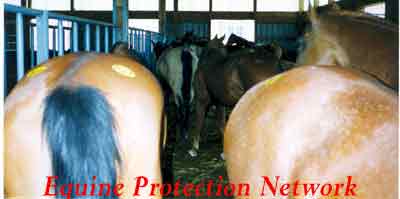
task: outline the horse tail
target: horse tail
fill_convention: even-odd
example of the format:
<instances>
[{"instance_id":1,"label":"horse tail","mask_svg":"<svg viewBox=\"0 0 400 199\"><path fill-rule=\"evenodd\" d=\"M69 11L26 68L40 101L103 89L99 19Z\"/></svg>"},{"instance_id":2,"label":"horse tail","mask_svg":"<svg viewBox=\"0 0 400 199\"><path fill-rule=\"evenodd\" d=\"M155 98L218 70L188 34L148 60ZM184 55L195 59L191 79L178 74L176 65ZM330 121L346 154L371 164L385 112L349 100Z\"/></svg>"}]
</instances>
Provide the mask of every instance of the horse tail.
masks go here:
<instances>
[{"instance_id":1,"label":"horse tail","mask_svg":"<svg viewBox=\"0 0 400 199\"><path fill-rule=\"evenodd\" d=\"M184 103L186 102L186 103L190 101L191 86L192 74L192 62L193 58L191 54L188 50L182 50L181 56L182 68L183 83L182 84L182 95Z\"/></svg>"},{"instance_id":2,"label":"horse tail","mask_svg":"<svg viewBox=\"0 0 400 199\"><path fill-rule=\"evenodd\" d=\"M56 181L58 185L73 183L85 184L92 184L96 179L96 182L110 184L112 188L116 185L117 171L117 164L120 160L120 158L114 134L115 128L112 110L106 99L98 89L86 86L68 87L70 86L58 86L46 97L42 125L49 147L52 163L53 175L57 177ZM114 199L119 198L113 195L112 191L108 192L111 196L106 197L103 192L101 198ZM72 198L79 198L73 190ZM98 189L95 193L99 193Z\"/></svg>"}]
</instances>

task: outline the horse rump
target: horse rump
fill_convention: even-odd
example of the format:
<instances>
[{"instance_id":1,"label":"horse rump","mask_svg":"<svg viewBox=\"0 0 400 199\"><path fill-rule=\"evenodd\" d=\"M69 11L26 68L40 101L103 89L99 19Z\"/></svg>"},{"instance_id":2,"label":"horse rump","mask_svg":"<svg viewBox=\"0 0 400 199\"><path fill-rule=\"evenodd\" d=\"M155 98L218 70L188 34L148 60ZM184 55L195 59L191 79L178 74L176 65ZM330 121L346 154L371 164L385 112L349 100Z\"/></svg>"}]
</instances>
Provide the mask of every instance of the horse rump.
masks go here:
<instances>
[{"instance_id":1,"label":"horse rump","mask_svg":"<svg viewBox=\"0 0 400 199\"><path fill-rule=\"evenodd\" d=\"M42 125L49 148L51 156L53 175L58 177L56 181L57 186L69 184L90 184L94 175L99 183L107 183L114 187L116 183L117 173L117 164L120 160L120 158L114 134L115 128L112 110L106 99L99 90L88 86L58 86L46 97ZM105 196L106 194L99 194L104 196L98 198L117 199L117 196ZM79 198L73 189L73 198Z\"/></svg>"}]
</instances>

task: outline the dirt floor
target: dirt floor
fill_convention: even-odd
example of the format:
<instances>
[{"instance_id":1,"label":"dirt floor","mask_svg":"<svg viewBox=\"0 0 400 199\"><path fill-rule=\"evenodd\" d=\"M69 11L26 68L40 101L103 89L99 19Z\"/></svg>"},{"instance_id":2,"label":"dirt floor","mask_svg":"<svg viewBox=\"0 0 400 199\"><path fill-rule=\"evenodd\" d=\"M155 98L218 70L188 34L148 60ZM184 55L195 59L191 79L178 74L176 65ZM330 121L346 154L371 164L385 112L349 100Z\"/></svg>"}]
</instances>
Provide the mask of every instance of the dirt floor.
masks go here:
<instances>
[{"instance_id":1,"label":"dirt floor","mask_svg":"<svg viewBox=\"0 0 400 199\"><path fill-rule=\"evenodd\" d=\"M228 183L228 179L224 160L220 157L223 151L222 138L216 127L212 108L206 119L206 123L202 135L202 139L200 145L200 149L197 157L192 157L188 154L187 150L189 146L188 143L176 142L172 150L172 168L173 178L172 182L180 181L180 184L184 185L189 183L198 184L204 183L206 185L200 189L202 193L207 193L207 184L211 179L214 183L212 189L213 197L197 197L199 196L186 197L181 193L176 197L171 196L165 198L208 198L229 199L233 197L219 196L215 196L218 188L217 183L222 185L222 187ZM169 133L174 131L176 122L169 119Z\"/></svg>"}]
</instances>

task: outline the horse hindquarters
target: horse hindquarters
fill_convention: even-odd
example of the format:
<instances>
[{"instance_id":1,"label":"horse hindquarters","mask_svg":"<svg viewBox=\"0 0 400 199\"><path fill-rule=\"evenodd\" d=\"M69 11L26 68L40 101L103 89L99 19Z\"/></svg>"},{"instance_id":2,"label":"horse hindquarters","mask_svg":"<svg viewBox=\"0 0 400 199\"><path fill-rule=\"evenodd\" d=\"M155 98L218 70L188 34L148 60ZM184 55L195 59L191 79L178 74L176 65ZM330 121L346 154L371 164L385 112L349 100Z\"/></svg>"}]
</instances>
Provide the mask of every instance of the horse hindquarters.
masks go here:
<instances>
[{"instance_id":1,"label":"horse hindquarters","mask_svg":"<svg viewBox=\"0 0 400 199\"><path fill-rule=\"evenodd\" d=\"M264 182L262 176L267 176L274 181L275 176L280 176L280 183L293 183L297 180L304 182L322 183L329 182L342 182L348 176L353 176L353 182L357 184L356 197L371 199L376 198L397 198L397 155L398 125L397 96L391 91L373 80L353 71L342 68L332 67L312 67L298 68L266 80L249 90L241 99L230 116L224 135L224 152L226 156L228 173L231 183L248 182L251 186L251 197L243 197L254 199L261 197L262 186ZM265 197L271 196L271 192L266 188ZM318 191L317 198L321 196ZM340 196L344 194L342 189ZM300 194L304 195L301 189Z\"/></svg>"}]
</instances>

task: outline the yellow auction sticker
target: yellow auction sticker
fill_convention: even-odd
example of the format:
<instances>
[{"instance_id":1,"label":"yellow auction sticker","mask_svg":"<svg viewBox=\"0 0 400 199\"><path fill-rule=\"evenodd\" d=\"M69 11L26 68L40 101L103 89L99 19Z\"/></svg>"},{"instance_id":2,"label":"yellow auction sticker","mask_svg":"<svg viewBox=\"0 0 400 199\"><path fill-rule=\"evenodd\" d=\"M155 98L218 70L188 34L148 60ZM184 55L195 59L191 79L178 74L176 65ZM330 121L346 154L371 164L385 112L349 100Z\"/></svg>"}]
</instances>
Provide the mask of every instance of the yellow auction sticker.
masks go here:
<instances>
[{"instance_id":1,"label":"yellow auction sticker","mask_svg":"<svg viewBox=\"0 0 400 199\"><path fill-rule=\"evenodd\" d=\"M265 86L269 86L276 82L278 80L282 78L284 76L281 74L277 74L279 75L276 75L266 80L264 84Z\"/></svg>"},{"instance_id":2,"label":"yellow auction sticker","mask_svg":"<svg viewBox=\"0 0 400 199\"><path fill-rule=\"evenodd\" d=\"M137 77L136 76L135 72L130 69L126 66L117 64L112 65L112 67L113 70L121 75L131 78Z\"/></svg>"},{"instance_id":3,"label":"yellow auction sticker","mask_svg":"<svg viewBox=\"0 0 400 199\"><path fill-rule=\"evenodd\" d=\"M40 65L32 69L27 73L27 77L30 78L35 76L45 71L48 68L44 65Z\"/></svg>"}]
</instances>

